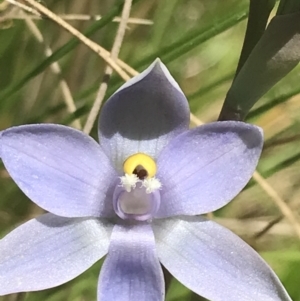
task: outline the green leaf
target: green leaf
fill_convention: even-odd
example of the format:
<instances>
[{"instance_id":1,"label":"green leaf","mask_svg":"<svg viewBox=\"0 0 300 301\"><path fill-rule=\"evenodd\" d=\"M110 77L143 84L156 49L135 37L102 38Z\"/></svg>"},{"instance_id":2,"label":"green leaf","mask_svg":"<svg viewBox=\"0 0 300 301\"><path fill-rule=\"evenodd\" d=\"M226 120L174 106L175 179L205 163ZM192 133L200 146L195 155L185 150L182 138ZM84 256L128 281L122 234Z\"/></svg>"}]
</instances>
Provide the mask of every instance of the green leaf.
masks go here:
<instances>
[{"instance_id":1,"label":"green leaf","mask_svg":"<svg viewBox=\"0 0 300 301\"><path fill-rule=\"evenodd\" d=\"M259 0L252 0L250 2L249 15L245 37L240 57L237 68L236 75L237 75L249 56L253 49L264 33L271 11L275 4L276 0L267 0L263 1Z\"/></svg>"},{"instance_id":2,"label":"green leaf","mask_svg":"<svg viewBox=\"0 0 300 301\"><path fill-rule=\"evenodd\" d=\"M213 37L227 30L233 26L244 20L248 15L248 6L242 6L238 11L226 16L223 20L221 20L217 23L210 24L202 29L202 27L195 30L188 34L186 34L173 43L165 47L160 50L154 52L138 62L138 63L134 65L136 69L143 69L151 63L159 56L164 63L168 63L176 59L182 55L185 54L199 45L202 44Z\"/></svg>"},{"instance_id":3,"label":"green leaf","mask_svg":"<svg viewBox=\"0 0 300 301\"><path fill-rule=\"evenodd\" d=\"M160 0L158 3L158 7L155 14L153 22L157 25L153 28L152 41L152 47L157 48L159 48L164 36L168 33L167 31L167 27L169 23L177 4L178 4L178 0L171 0L173 1L165 0Z\"/></svg>"},{"instance_id":4,"label":"green leaf","mask_svg":"<svg viewBox=\"0 0 300 301\"><path fill-rule=\"evenodd\" d=\"M255 103L271 88L280 80L287 75L290 71L296 67L300 59L300 12L292 14L274 17L270 23L262 38L257 44L238 75L234 81L226 97L220 118L220 120L243 120Z\"/></svg>"},{"instance_id":5,"label":"green leaf","mask_svg":"<svg viewBox=\"0 0 300 301\"><path fill-rule=\"evenodd\" d=\"M300 11L300 1L298 0L281 0L279 4L278 9L276 14L278 15L282 15L292 13L299 11Z\"/></svg>"},{"instance_id":6,"label":"green leaf","mask_svg":"<svg viewBox=\"0 0 300 301\"><path fill-rule=\"evenodd\" d=\"M233 78L234 74L234 72L229 72L231 73L226 74L220 78L208 85L201 88L197 91L187 96L190 101L194 100L194 99L202 96L209 92L214 88L225 83Z\"/></svg>"}]
</instances>

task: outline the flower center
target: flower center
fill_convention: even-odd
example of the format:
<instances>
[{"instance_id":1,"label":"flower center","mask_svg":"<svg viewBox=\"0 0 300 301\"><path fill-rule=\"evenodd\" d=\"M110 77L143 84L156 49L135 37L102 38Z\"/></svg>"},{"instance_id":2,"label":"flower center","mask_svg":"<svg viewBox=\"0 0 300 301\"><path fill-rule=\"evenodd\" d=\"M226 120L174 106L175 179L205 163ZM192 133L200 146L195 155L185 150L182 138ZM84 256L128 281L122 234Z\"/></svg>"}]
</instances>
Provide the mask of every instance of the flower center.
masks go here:
<instances>
[{"instance_id":1,"label":"flower center","mask_svg":"<svg viewBox=\"0 0 300 301\"><path fill-rule=\"evenodd\" d=\"M135 174L141 179L142 179L146 177L154 177L156 173L156 164L154 160L149 156L145 154L142 153L138 153L131 156L126 159L123 165L123 169L125 174ZM139 177L141 176L142 178Z\"/></svg>"},{"instance_id":2,"label":"flower center","mask_svg":"<svg viewBox=\"0 0 300 301\"><path fill-rule=\"evenodd\" d=\"M158 209L160 204L160 194L159 190L161 187L160 181L154 177L156 173L156 163L152 158L144 154L138 153L127 158L123 164L124 176L120 177L121 183L117 185L114 192L113 201L114 209L117 215L123 219L131 219L143 221L151 219Z\"/></svg>"},{"instance_id":3,"label":"flower center","mask_svg":"<svg viewBox=\"0 0 300 301\"><path fill-rule=\"evenodd\" d=\"M141 165L139 165L134 169L133 174L137 175L137 177L141 180L142 180L148 177L148 173L146 169L143 169L145 168Z\"/></svg>"}]
</instances>

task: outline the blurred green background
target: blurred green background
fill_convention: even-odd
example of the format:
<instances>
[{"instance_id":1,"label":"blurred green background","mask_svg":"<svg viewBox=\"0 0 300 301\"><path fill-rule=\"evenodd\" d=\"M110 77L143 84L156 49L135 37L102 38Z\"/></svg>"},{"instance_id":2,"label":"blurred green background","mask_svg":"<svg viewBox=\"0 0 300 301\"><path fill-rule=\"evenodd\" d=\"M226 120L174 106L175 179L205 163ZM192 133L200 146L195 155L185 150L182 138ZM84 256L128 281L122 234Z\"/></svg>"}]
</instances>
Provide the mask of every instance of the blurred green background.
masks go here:
<instances>
[{"instance_id":1,"label":"blurred green background","mask_svg":"<svg viewBox=\"0 0 300 301\"><path fill-rule=\"evenodd\" d=\"M140 0L134 2L130 17L144 19L143 24L128 24L124 41L121 49L120 58L140 72L158 56L162 59L187 96L192 111L203 123L217 120L225 97L232 81L239 57L247 23L249 0ZM0 130L15 125L46 122L70 124L78 117L84 122L93 103L106 66L102 59L85 46L71 42L72 36L57 25L48 20L33 20L43 35L45 42L56 54L56 58L62 70L61 75L53 74L44 53L44 45L38 42L16 8L2 0L0 4ZM262 127L265 133L265 146L258 169L297 215L300 202L300 130L300 70L298 66L261 99L252 110L247 120ZM268 223L282 215L271 198L253 181L229 205L215 213L214 218L242 237L263 256L276 272L294 301L300 300L300 249L299 238L287 219L283 219L263 235L256 236ZM21 223L39 214L43 211L24 196L11 179L1 163L0 170L0 233L1 237ZM96 299L97 279L102 261L77 278L60 287L40 292L0 297L0 301L33 300L58 300L86 301ZM89 16L119 16L122 6L118 6L119 1L45 0L41 3L57 14L83 14ZM108 20L100 21L90 20L84 21L74 20L68 22L84 33L96 24L98 28L90 38L108 50L112 47L118 23ZM202 300L172 279L166 300ZM73 115L68 113L58 83L61 78L66 80L78 109ZM114 74L110 82L105 100L124 82ZM97 132L95 127L91 134L96 138Z\"/></svg>"}]
</instances>

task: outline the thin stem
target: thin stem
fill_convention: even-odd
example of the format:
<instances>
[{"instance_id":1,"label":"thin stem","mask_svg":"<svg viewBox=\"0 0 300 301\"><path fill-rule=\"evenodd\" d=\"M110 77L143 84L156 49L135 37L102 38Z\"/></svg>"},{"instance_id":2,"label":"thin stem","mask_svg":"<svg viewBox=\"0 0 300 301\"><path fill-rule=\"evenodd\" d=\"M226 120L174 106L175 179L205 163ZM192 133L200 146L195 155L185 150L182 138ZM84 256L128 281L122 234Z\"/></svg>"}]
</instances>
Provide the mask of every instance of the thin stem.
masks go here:
<instances>
[{"instance_id":1,"label":"thin stem","mask_svg":"<svg viewBox=\"0 0 300 301\"><path fill-rule=\"evenodd\" d=\"M140 73L134 69L129 65L127 64L123 61L119 59L117 59L117 62L121 68L122 68L132 76L132 77L137 75Z\"/></svg>"},{"instance_id":2,"label":"thin stem","mask_svg":"<svg viewBox=\"0 0 300 301\"><path fill-rule=\"evenodd\" d=\"M110 66L107 66L105 70L103 80L100 85L95 101L91 110L89 114L85 125L83 131L87 134L89 134L94 124L100 110L101 105L105 96L107 89L109 80L113 70ZM122 13L122 17L116 36L111 52L111 60L116 61L122 44L126 29L127 23L130 13L132 2L132 0L125 0L125 1Z\"/></svg>"},{"instance_id":3,"label":"thin stem","mask_svg":"<svg viewBox=\"0 0 300 301\"><path fill-rule=\"evenodd\" d=\"M289 221L298 237L300 238L300 223L299 225L297 214L292 211L292 210L287 204L280 196L274 188L256 171L255 171L253 175L253 178L260 186L271 198L276 205L280 210L283 216Z\"/></svg>"},{"instance_id":4,"label":"thin stem","mask_svg":"<svg viewBox=\"0 0 300 301\"><path fill-rule=\"evenodd\" d=\"M73 113L76 111L76 107L71 92L67 83L61 76L62 75L60 66L58 62L54 62L54 63L50 65L50 68L54 74L59 76L60 77L59 84L62 94L64 100L66 104L67 109L69 113ZM26 23L29 29L39 43L43 44L45 48L45 53L46 57L47 57L51 56L53 52L52 51L50 47L46 45L42 34L38 28L35 24L32 19L28 18L27 18L26 14L22 11L21 10L22 15L23 13L25 18L25 23ZM73 127L79 129L81 128L81 124L79 119L77 119L72 122Z\"/></svg>"},{"instance_id":5,"label":"thin stem","mask_svg":"<svg viewBox=\"0 0 300 301\"><path fill-rule=\"evenodd\" d=\"M35 5L38 5L42 7L44 13L41 13L34 9L30 7L20 3L15 0L6 0L7 2L15 5L23 9L28 12L34 13L41 17L46 17L52 20L64 28L72 34L92 50L102 57L102 55L107 59L111 61L114 66L112 66L119 75L126 81L131 78L122 69L126 70L131 76L135 76L139 73L123 61L119 59L116 60L116 62L110 59L110 52L105 49L99 45L95 43L83 35L78 31L59 17L59 16L55 14L33 0L29 1ZM58 20L50 18L50 14L52 17L56 16ZM29 0L23 0L28 2ZM100 55L100 51L103 54ZM67 26L68 28L64 27Z\"/></svg>"},{"instance_id":6,"label":"thin stem","mask_svg":"<svg viewBox=\"0 0 300 301\"><path fill-rule=\"evenodd\" d=\"M97 21L101 19L102 17L101 15L97 15L75 14L57 14L58 16L64 20L73 21ZM129 18L128 20L128 24L147 25L153 25L153 21L151 20L139 18ZM24 16L17 14L8 13L5 17L7 19L24 20L26 16ZM45 19L37 12L33 15L29 15L26 17L35 20L41 20ZM32 13L33 9L24 5L21 4L16 1L13 2L18 4L18 6L23 6L21 7L30 13ZM122 18L118 17L116 17L111 21L116 22L120 22ZM13 0L6 0L10 2Z\"/></svg>"},{"instance_id":7,"label":"thin stem","mask_svg":"<svg viewBox=\"0 0 300 301\"><path fill-rule=\"evenodd\" d=\"M42 18L41 14L36 10L26 5L15 0L5 0L8 2L13 5L18 7L40 18Z\"/></svg>"},{"instance_id":8,"label":"thin stem","mask_svg":"<svg viewBox=\"0 0 300 301\"><path fill-rule=\"evenodd\" d=\"M260 218L250 218L244 219L230 218L216 217L215 220L218 223L229 229L235 233L240 236L245 236L249 237L256 239L262 236L254 233L260 233L261 229L265 229L269 226L272 221L273 223L272 230L268 231L270 235L277 235L279 236L294 237L298 235L293 231L293 228L289 222L283 222L283 221L275 223L275 219L269 222ZM276 218L277 219L280 217ZM265 234L267 233L262 233Z\"/></svg>"},{"instance_id":9,"label":"thin stem","mask_svg":"<svg viewBox=\"0 0 300 301\"><path fill-rule=\"evenodd\" d=\"M254 239L258 239L264 235L283 219L284 217L285 216L281 215L275 218L266 225L265 225L263 229L258 232L254 235L253 236Z\"/></svg>"},{"instance_id":10,"label":"thin stem","mask_svg":"<svg viewBox=\"0 0 300 301\"><path fill-rule=\"evenodd\" d=\"M204 122L202 121L192 113L190 113L190 121L196 126L200 126L204 124Z\"/></svg>"},{"instance_id":11,"label":"thin stem","mask_svg":"<svg viewBox=\"0 0 300 301\"><path fill-rule=\"evenodd\" d=\"M51 11L39 3L33 0L23 0L28 3L36 10L41 14L46 16L69 32L96 53L108 63L126 82L130 78L115 61L111 59L109 52L102 47L85 36L79 31L66 22L61 18ZM12 0L6 0L11 3Z\"/></svg>"}]
</instances>

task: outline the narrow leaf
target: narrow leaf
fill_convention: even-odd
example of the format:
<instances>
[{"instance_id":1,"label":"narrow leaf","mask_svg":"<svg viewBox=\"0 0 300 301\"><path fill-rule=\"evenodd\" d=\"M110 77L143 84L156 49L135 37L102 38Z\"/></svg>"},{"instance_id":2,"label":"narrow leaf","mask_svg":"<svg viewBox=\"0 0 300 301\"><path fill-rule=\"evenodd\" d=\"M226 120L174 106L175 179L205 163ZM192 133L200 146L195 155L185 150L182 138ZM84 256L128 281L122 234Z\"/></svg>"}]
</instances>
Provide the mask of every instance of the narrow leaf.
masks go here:
<instances>
[{"instance_id":1,"label":"narrow leaf","mask_svg":"<svg viewBox=\"0 0 300 301\"><path fill-rule=\"evenodd\" d=\"M226 97L219 120L243 120L251 108L259 99L263 95L294 68L298 63L300 59L300 12L292 14L279 16L273 18L268 27L261 40L259 41L238 75L232 85Z\"/></svg>"}]
</instances>

